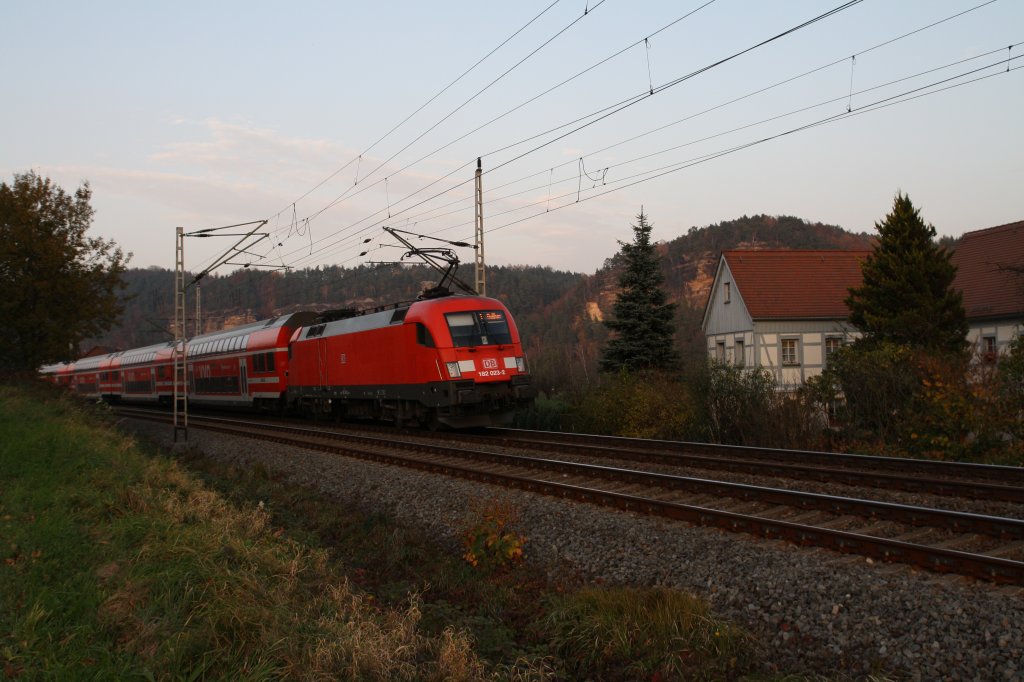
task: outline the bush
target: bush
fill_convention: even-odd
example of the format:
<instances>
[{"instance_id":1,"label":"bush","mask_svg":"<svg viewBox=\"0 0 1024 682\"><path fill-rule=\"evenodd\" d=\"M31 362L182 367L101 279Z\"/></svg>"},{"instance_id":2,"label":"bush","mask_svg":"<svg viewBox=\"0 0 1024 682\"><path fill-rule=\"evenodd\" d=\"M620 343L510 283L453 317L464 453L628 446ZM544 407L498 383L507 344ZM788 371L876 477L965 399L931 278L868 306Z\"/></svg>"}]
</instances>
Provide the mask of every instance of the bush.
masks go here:
<instances>
[{"instance_id":1,"label":"bush","mask_svg":"<svg viewBox=\"0 0 1024 682\"><path fill-rule=\"evenodd\" d=\"M692 439L698 432L696 402L688 385L676 378L654 373L631 373L623 371L618 374L605 377L601 384L585 396L576 415L575 429L585 432L626 437L673 440Z\"/></svg>"},{"instance_id":2,"label":"bush","mask_svg":"<svg viewBox=\"0 0 1024 682\"><path fill-rule=\"evenodd\" d=\"M837 416L847 438L855 440L879 440L893 443L901 439L915 395L919 389L920 381L914 368L913 351L908 347L890 343L880 343L873 346L855 345L841 348L830 357L829 364L817 385L818 395L823 402L833 400L838 401Z\"/></svg>"},{"instance_id":3,"label":"bush","mask_svg":"<svg viewBox=\"0 0 1024 682\"><path fill-rule=\"evenodd\" d=\"M825 422L821 408L807 396L806 391L782 392L778 390L773 372L764 368L748 368L712 361L706 365L702 375L696 379L697 393L700 397L704 428L703 439L717 443L767 447L802 448L820 447L825 431Z\"/></svg>"},{"instance_id":4,"label":"bush","mask_svg":"<svg viewBox=\"0 0 1024 682\"><path fill-rule=\"evenodd\" d=\"M1021 461L1023 444L1020 420L1022 404L1020 390L1024 361L1019 360L1021 344L1017 341L994 372L958 353L918 349L886 342L855 344L836 353L816 387L819 400L838 399L840 404L837 414L844 440L852 447L891 454L929 458L1012 463Z\"/></svg>"},{"instance_id":5,"label":"bush","mask_svg":"<svg viewBox=\"0 0 1024 682\"><path fill-rule=\"evenodd\" d=\"M520 428L547 431L567 431L567 421L569 417L570 405L565 399L559 396L548 397L543 395L538 396L532 405L527 409L517 412L514 422L515 428Z\"/></svg>"},{"instance_id":6,"label":"bush","mask_svg":"<svg viewBox=\"0 0 1024 682\"><path fill-rule=\"evenodd\" d=\"M711 442L747 445L762 444L778 400L774 377L769 370L762 368L748 368L712 361L699 381L701 386L700 394L704 401L707 436Z\"/></svg>"},{"instance_id":7,"label":"bush","mask_svg":"<svg viewBox=\"0 0 1024 682\"><path fill-rule=\"evenodd\" d=\"M526 538L511 528L519 520L519 513L509 501L499 499L490 501L483 505L476 505L481 510L471 515L479 517L463 533L464 559L475 568L490 572L518 564L522 561Z\"/></svg>"},{"instance_id":8,"label":"bush","mask_svg":"<svg viewBox=\"0 0 1024 682\"><path fill-rule=\"evenodd\" d=\"M1017 441L1019 446L1024 439L1024 335L1019 335L1011 343L1006 354L1000 360L996 376L997 386L997 397L1002 413L1002 422Z\"/></svg>"}]
</instances>

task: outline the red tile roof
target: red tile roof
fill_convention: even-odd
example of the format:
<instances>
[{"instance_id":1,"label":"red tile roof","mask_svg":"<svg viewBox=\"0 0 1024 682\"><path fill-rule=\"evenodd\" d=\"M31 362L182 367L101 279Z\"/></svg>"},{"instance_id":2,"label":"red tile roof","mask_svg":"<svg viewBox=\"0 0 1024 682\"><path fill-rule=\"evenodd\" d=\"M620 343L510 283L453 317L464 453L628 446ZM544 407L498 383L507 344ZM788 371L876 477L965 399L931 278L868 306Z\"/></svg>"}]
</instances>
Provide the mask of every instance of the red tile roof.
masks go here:
<instances>
[{"instance_id":1,"label":"red tile roof","mask_svg":"<svg viewBox=\"0 0 1024 682\"><path fill-rule=\"evenodd\" d=\"M872 251L808 250L727 250L722 252L735 281L735 286L753 319L845 319L850 314L844 302L850 287L860 286L862 282L860 264Z\"/></svg>"},{"instance_id":2,"label":"red tile roof","mask_svg":"<svg viewBox=\"0 0 1024 682\"><path fill-rule=\"evenodd\" d=\"M964 234L952 257L952 262L959 268L953 285L963 292L963 300L968 319L1020 317L1024 314L1024 273L1016 273L1006 270L1007 266L1024 268L1024 221L1021 221Z\"/></svg>"}]
</instances>

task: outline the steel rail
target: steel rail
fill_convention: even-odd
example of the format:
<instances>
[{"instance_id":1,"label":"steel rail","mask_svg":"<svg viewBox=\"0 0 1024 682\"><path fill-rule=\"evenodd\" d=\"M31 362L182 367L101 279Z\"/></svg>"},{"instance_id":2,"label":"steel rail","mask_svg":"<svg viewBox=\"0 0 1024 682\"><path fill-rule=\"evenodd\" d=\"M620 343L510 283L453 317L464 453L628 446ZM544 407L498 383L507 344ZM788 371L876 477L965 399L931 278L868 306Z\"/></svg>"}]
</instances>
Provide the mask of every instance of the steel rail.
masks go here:
<instances>
[{"instance_id":1,"label":"steel rail","mask_svg":"<svg viewBox=\"0 0 1024 682\"><path fill-rule=\"evenodd\" d=\"M938 462L900 458L761 448L573 434L490 428L484 434L460 432L456 435L406 430L360 424L357 430L427 439L456 439L460 441L602 458L691 467L746 474L897 490L914 493L1020 504L1024 504L1024 479L1019 485L1013 482L1017 475L1024 475L1024 468L990 465ZM922 468L934 472L933 464L947 477L913 475L913 470ZM757 453L768 453L762 458L736 458L736 454L756 457ZM781 461L790 456L808 463ZM698 454L691 450L706 448L710 454ZM873 471L872 466L879 466L886 471ZM868 469L853 469L849 466L864 466ZM988 480L969 480L970 476ZM280 420L284 425L295 420ZM905 467L910 471L899 471L899 467Z\"/></svg>"},{"instance_id":2,"label":"steel rail","mask_svg":"<svg viewBox=\"0 0 1024 682\"><path fill-rule=\"evenodd\" d=\"M731 446L695 445L724 449L707 454L635 446L587 444L575 441L569 437L563 440L549 440L498 436L490 439L510 447L531 448L551 452L570 452L588 456L703 468L749 474L815 480L823 482L901 490L909 492L1017 503L1024 503L1024 484L1007 484L964 479L968 476L993 480L1005 475L1012 481L1017 468L997 466L993 469L942 470L948 478L937 478L933 475L913 475L918 460L824 453L814 453L816 462L800 456L808 451L762 450L771 453L771 457L763 459L736 458L729 454ZM848 468L853 465L870 467L879 459L888 461L881 465L886 471ZM797 459L803 459L806 463L778 461L786 453L794 453ZM754 454L758 448L732 451L743 454ZM896 473L901 463L907 463L908 471ZM662 441L633 441L637 443L677 443ZM582 441L603 437L583 436ZM866 459L847 460L846 457L862 457ZM987 467L991 465L963 465L971 467Z\"/></svg>"},{"instance_id":3,"label":"steel rail","mask_svg":"<svg viewBox=\"0 0 1024 682\"><path fill-rule=\"evenodd\" d=\"M567 452L605 458L665 464L673 466L687 466L755 475L793 478L866 487L894 489L917 493L1019 503L1024 503L1024 486L918 476L835 467L762 460L724 458L720 455L711 455L638 449L624 449L614 446L582 445L566 441L535 441L530 439L516 440L502 438L502 444L518 447L533 447L544 451Z\"/></svg>"},{"instance_id":4,"label":"steel rail","mask_svg":"<svg viewBox=\"0 0 1024 682\"><path fill-rule=\"evenodd\" d=\"M558 432L535 431L494 427L485 431L500 439L533 443L548 441L555 444L572 443L586 443L608 448L653 452L676 452L699 453L729 457L744 455L749 458L771 459L776 461L814 463L829 465L841 464L875 469L890 470L902 473L909 471L953 478L972 477L976 479L988 479L1010 484L1024 485L1024 467L958 462L952 462L871 455L803 450L797 450L679 441L659 440Z\"/></svg>"},{"instance_id":5,"label":"steel rail","mask_svg":"<svg viewBox=\"0 0 1024 682\"><path fill-rule=\"evenodd\" d=\"M274 434L258 434L251 425L240 421L214 418L198 418L195 426L218 432L344 455L477 481L492 483L543 494L686 521L697 525L710 526L772 539L783 539L799 545L811 545L883 560L910 564L942 573L956 573L1001 583L1024 585L1024 562L987 555L929 546L719 510L515 475L483 471L469 467L362 449L333 442L342 439L333 433L288 426L260 425L256 428L303 435L309 440ZM420 451L441 449L435 446L359 436L353 439L365 445L372 441L374 446L391 448L409 446ZM494 457L509 457L487 452ZM450 450L442 456L452 456Z\"/></svg>"}]
</instances>

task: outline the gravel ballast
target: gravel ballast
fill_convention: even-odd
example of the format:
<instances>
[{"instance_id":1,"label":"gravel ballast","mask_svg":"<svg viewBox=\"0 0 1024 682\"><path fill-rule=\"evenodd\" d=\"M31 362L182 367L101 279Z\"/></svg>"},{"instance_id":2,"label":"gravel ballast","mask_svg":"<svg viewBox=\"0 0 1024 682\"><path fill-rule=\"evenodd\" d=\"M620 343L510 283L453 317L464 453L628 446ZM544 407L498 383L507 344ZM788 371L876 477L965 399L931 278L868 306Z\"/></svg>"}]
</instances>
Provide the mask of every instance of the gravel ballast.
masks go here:
<instances>
[{"instance_id":1,"label":"gravel ballast","mask_svg":"<svg viewBox=\"0 0 1024 682\"><path fill-rule=\"evenodd\" d=\"M567 574L607 583L670 586L708 598L716 613L747 628L758 640L771 664L783 670L832 675L886 674L917 680L1024 680L1024 589L992 586L962 578L942 576L822 550L814 550L623 512L306 450L220 435L194 428L189 431L190 444L218 462L247 467L259 462L269 470L283 474L290 483L314 489L373 513L385 513L455 547L472 501L500 497L511 500L521 514L518 530L527 536L527 557L555 576ZM170 446L172 428L136 420L124 420L124 426L162 446Z\"/></svg>"}]
</instances>

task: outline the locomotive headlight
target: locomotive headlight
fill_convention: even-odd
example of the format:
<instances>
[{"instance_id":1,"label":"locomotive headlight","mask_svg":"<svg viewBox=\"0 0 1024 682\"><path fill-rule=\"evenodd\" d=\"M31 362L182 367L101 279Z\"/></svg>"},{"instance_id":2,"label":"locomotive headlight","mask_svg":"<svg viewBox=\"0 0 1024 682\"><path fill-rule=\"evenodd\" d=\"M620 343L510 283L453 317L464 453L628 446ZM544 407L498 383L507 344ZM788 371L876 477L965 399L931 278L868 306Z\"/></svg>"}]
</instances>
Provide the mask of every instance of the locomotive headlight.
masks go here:
<instances>
[{"instance_id":1,"label":"locomotive headlight","mask_svg":"<svg viewBox=\"0 0 1024 682\"><path fill-rule=\"evenodd\" d=\"M525 357L521 356L516 356L516 362L517 370L521 373L526 373L526 364Z\"/></svg>"},{"instance_id":2,"label":"locomotive headlight","mask_svg":"<svg viewBox=\"0 0 1024 682\"><path fill-rule=\"evenodd\" d=\"M448 373L451 378L461 378L461 372L459 367L459 363L457 362L447 362L446 366Z\"/></svg>"}]
</instances>

